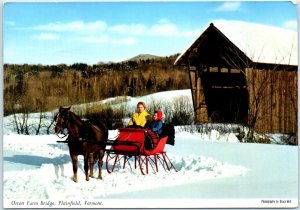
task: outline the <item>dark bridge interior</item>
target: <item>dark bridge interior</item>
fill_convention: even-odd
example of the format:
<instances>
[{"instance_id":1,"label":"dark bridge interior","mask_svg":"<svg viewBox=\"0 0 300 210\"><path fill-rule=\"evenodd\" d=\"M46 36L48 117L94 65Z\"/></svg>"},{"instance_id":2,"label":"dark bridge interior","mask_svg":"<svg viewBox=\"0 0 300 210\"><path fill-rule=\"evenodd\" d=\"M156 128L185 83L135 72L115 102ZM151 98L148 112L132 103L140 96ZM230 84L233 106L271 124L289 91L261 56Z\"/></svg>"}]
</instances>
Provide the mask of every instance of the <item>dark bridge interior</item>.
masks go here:
<instances>
[{"instance_id":1,"label":"dark bridge interior","mask_svg":"<svg viewBox=\"0 0 300 210\"><path fill-rule=\"evenodd\" d=\"M215 71L209 71L205 72L201 75L201 79L203 83L204 92L207 108L208 116L211 118L212 122L219 122L242 123L247 120L248 110L248 92L246 88L246 80L244 75L240 70L235 70L234 73L230 73L231 71L227 69L222 70L218 69Z\"/></svg>"}]
</instances>

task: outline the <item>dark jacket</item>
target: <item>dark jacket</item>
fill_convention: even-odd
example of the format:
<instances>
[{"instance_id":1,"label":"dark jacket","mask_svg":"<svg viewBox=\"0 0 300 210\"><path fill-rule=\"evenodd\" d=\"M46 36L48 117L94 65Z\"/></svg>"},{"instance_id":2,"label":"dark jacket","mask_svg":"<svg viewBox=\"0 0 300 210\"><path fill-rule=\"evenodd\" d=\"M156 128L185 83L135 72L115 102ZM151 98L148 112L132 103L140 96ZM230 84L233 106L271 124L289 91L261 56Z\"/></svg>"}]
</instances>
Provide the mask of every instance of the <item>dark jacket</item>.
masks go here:
<instances>
[{"instance_id":1,"label":"dark jacket","mask_svg":"<svg viewBox=\"0 0 300 210\"><path fill-rule=\"evenodd\" d=\"M162 133L162 128L163 124L161 120L156 120L158 121L153 121L150 123L148 127L153 131L157 133L159 135L163 134Z\"/></svg>"}]
</instances>

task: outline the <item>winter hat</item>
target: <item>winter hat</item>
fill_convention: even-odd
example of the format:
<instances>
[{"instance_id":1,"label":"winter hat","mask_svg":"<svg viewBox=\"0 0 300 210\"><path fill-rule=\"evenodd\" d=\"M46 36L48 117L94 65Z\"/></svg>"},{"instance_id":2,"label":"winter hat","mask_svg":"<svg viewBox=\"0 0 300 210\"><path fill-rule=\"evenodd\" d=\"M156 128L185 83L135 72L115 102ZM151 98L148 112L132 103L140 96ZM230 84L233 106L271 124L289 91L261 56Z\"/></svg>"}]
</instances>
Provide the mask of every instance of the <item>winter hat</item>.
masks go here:
<instances>
[{"instance_id":1,"label":"winter hat","mask_svg":"<svg viewBox=\"0 0 300 210\"><path fill-rule=\"evenodd\" d=\"M140 104L141 105L144 107L145 110L147 108L146 104L143 102L138 102L137 104L137 108Z\"/></svg>"},{"instance_id":2,"label":"winter hat","mask_svg":"<svg viewBox=\"0 0 300 210\"><path fill-rule=\"evenodd\" d=\"M157 112L157 120L162 120L163 117L163 113L159 110L155 111L156 114Z\"/></svg>"}]
</instances>

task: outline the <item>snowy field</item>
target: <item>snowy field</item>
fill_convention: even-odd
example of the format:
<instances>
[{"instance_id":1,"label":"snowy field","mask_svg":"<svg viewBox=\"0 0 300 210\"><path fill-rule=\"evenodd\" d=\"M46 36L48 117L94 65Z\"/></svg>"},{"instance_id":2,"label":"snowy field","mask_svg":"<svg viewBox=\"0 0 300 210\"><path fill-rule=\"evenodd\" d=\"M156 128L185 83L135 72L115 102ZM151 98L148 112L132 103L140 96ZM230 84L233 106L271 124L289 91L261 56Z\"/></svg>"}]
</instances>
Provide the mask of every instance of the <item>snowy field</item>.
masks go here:
<instances>
[{"instance_id":1,"label":"snowy field","mask_svg":"<svg viewBox=\"0 0 300 210\"><path fill-rule=\"evenodd\" d=\"M150 208L164 208L236 207L296 207L298 203L298 147L285 145L271 144L260 144L240 143L233 133L221 134L216 130L212 130L209 134L193 133L188 133L177 127L175 137L175 146L167 145L165 150L178 171L165 172L161 167L158 173L151 172L147 175L142 175L139 169L132 169L128 167L108 174L104 163L102 168L103 180L91 179L87 183L83 171L83 157L79 157L78 184L72 181L72 168L67 145L55 142L60 139L54 134L49 135L31 136L14 134L9 128L10 116L4 118L3 155L3 199L4 207L21 208L105 208L113 207L120 208ZM133 106L140 100L154 99L167 101L179 95L190 97L190 91L185 90L153 94L148 97L130 99ZM110 138L116 136L117 130L110 130ZM98 170L95 165L96 175Z\"/></svg>"}]
</instances>

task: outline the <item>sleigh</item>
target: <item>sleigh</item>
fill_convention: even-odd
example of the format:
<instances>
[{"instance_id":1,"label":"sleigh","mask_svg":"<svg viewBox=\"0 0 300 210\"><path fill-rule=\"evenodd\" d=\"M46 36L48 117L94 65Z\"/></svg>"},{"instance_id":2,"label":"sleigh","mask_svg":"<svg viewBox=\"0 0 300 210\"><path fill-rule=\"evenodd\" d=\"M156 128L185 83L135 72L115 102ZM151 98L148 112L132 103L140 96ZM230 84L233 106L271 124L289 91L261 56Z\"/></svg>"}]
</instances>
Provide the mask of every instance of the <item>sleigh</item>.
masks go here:
<instances>
[{"instance_id":1,"label":"sleigh","mask_svg":"<svg viewBox=\"0 0 300 210\"><path fill-rule=\"evenodd\" d=\"M135 169L139 167L140 171L144 175L148 174L150 170L157 173L161 167L166 171L170 171L172 169L177 171L169 158L164 150L166 143L173 144L174 146L174 138L170 135L163 134L155 147L150 150L146 148L145 143L148 137L146 130L138 128L118 128L119 133L117 137L114 141L109 141L107 145L111 145L110 149L105 150L107 151L106 160L106 168L109 174L113 172L117 169L115 168L124 169L128 164L132 170L132 167L134 167ZM134 166L130 166L133 164Z\"/></svg>"}]
</instances>

